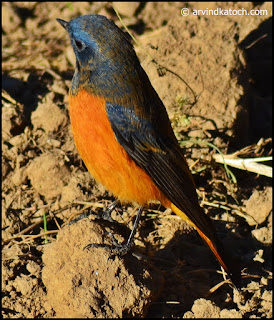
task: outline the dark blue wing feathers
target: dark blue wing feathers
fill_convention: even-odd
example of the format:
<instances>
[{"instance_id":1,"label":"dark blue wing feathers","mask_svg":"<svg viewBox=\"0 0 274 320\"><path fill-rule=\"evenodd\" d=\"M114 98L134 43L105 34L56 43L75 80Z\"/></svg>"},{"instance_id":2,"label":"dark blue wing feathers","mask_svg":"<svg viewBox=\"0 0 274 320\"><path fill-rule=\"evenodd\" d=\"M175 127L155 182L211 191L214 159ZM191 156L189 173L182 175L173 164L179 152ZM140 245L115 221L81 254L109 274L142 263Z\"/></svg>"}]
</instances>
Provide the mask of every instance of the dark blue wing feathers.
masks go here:
<instances>
[{"instance_id":1,"label":"dark blue wing feathers","mask_svg":"<svg viewBox=\"0 0 274 320\"><path fill-rule=\"evenodd\" d=\"M183 158L181 151L177 142L168 136L161 135L149 120L143 119L136 115L134 109L127 108L107 102L106 107L107 113L113 130L118 141L124 148L137 165L147 172L157 186L166 196L173 203L189 217L193 222L204 234L212 236L212 231L211 224L207 216L202 212L197 200L197 194L194 186L190 186L191 181L189 170L186 163Z\"/></svg>"}]
</instances>

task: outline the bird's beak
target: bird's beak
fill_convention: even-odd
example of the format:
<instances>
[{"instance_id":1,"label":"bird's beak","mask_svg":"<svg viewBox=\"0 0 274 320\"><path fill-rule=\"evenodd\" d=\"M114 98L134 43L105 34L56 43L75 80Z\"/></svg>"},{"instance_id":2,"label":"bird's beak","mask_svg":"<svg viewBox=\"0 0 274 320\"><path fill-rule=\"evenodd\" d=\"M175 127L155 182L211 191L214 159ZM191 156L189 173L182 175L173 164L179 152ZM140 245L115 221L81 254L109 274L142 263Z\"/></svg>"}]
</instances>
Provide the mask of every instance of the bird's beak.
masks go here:
<instances>
[{"instance_id":1,"label":"bird's beak","mask_svg":"<svg viewBox=\"0 0 274 320\"><path fill-rule=\"evenodd\" d=\"M68 31L68 25L69 23L64 20L60 19L57 18L56 20L63 26L66 31Z\"/></svg>"}]
</instances>

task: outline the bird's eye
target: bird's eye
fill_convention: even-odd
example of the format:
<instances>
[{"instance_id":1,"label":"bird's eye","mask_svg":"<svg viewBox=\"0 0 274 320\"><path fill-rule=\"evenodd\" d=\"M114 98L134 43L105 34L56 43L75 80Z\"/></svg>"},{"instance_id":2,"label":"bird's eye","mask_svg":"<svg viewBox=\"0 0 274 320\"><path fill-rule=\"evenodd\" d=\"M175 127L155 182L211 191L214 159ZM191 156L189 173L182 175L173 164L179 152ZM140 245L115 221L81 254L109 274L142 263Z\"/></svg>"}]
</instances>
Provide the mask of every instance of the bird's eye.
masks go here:
<instances>
[{"instance_id":1,"label":"bird's eye","mask_svg":"<svg viewBox=\"0 0 274 320\"><path fill-rule=\"evenodd\" d=\"M83 51L85 49L85 45L82 41L76 40L75 39L75 44L79 52Z\"/></svg>"}]
</instances>

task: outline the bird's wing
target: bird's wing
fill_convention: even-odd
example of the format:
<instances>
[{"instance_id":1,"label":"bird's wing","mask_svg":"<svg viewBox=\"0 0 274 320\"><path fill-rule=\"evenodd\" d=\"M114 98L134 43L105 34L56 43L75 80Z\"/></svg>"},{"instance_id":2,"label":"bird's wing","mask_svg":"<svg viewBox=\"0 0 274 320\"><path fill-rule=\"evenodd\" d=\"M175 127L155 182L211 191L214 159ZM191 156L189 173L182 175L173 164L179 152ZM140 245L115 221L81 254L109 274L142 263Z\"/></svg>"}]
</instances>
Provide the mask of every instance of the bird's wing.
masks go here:
<instances>
[{"instance_id":1,"label":"bird's wing","mask_svg":"<svg viewBox=\"0 0 274 320\"><path fill-rule=\"evenodd\" d=\"M190 220L206 235L210 238L212 237L211 226L208 217L204 214L199 205L195 188L188 166L184 159L177 141L171 137L164 135L152 125L150 121L141 118L136 113L134 109L124 107L107 102L106 110L113 130L118 141L138 166L145 170L154 182L167 198L181 210L185 213Z\"/></svg>"}]
</instances>

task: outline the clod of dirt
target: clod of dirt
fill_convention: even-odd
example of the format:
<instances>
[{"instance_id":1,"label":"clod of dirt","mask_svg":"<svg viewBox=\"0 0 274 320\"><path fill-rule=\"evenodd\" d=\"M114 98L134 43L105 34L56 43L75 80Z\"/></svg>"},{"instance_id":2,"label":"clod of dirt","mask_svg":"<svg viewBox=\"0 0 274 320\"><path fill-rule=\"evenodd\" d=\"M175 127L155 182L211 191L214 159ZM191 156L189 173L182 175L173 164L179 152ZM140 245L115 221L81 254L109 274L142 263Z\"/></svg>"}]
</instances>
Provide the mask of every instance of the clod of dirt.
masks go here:
<instances>
[{"instance_id":1,"label":"clod of dirt","mask_svg":"<svg viewBox=\"0 0 274 320\"><path fill-rule=\"evenodd\" d=\"M155 289L151 273L141 261L128 254L122 258L117 255L112 256L111 252L103 248L91 248L88 250L82 250L88 243L107 243L107 236L105 240L105 231L100 225L87 219L82 219L76 223L66 227L59 232L56 242L47 246L43 258L45 266L42 272L42 278L47 290L47 298L46 309L53 308L57 317L89 317L87 318L101 317L143 316L146 308L155 294Z\"/></svg>"},{"instance_id":2,"label":"clod of dirt","mask_svg":"<svg viewBox=\"0 0 274 320\"><path fill-rule=\"evenodd\" d=\"M28 176L31 181L33 188L40 194L44 196L48 199L53 198L59 195L62 191L64 187L68 183L70 175L69 171L66 167L62 158L56 155L50 154L43 154L34 160L26 170Z\"/></svg>"},{"instance_id":3,"label":"clod of dirt","mask_svg":"<svg viewBox=\"0 0 274 320\"><path fill-rule=\"evenodd\" d=\"M262 317L272 318L272 298L269 297L272 296L272 291L265 290L262 294L262 289L259 287L261 286L258 282L252 281L247 286L247 292L252 293L251 297L247 299L247 295L243 293L236 290L234 290L233 300L237 305L240 311L244 314L250 313L255 311L253 310L257 310L261 313Z\"/></svg>"},{"instance_id":4,"label":"clod of dirt","mask_svg":"<svg viewBox=\"0 0 274 320\"><path fill-rule=\"evenodd\" d=\"M262 243L267 244L272 244L272 228L267 227L263 227L259 229L252 230L252 234L256 239Z\"/></svg>"},{"instance_id":5,"label":"clod of dirt","mask_svg":"<svg viewBox=\"0 0 274 320\"><path fill-rule=\"evenodd\" d=\"M202 298L195 300L195 301L191 309L193 313L195 318L219 318L220 308L214 304L214 303L209 300L207 300Z\"/></svg>"},{"instance_id":6,"label":"clod of dirt","mask_svg":"<svg viewBox=\"0 0 274 320\"><path fill-rule=\"evenodd\" d=\"M15 10L12 8L11 4L7 2L5 6L2 6L2 14L3 12L2 19L2 25L3 31L7 34L16 31L21 21Z\"/></svg>"},{"instance_id":7,"label":"clod of dirt","mask_svg":"<svg viewBox=\"0 0 274 320\"><path fill-rule=\"evenodd\" d=\"M37 286L38 282L37 278L32 279L32 278L25 276L27 277L20 277L18 276L13 283L14 288L15 286L16 291L22 293L22 295L27 296L29 296L33 291L35 286Z\"/></svg>"},{"instance_id":8,"label":"clod of dirt","mask_svg":"<svg viewBox=\"0 0 274 320\"><path fill-rule=\"evenodd\" d=\"M11 179L15 186L19 186L27 183L27 176L24 168L17 168L14 172L14 173L11 178Z\"/></svg>"},{"instance_id":9,"label":"clod of dirt","mask_svg":"<svg viewBox=\"0 0 274 320\"><path fill-rule=\"evenodd\" d=\"M3 141L9 141L9 140L13 135L17 135L18 134L23 130L25 123L25 121L23 111L21 107L6 105L8 106L3 106L2 111L2 135Z\"/></svg>"},{"instance_id":10,"label":"clod of dirt","mask_svg":"<svg viewBox=\"0 0 274 320\"><path fill-rule=\"evenodd\" d=\"M254 219L247 219L247 221L251 226L257 224L255 223L260 224L264 222L269 215L272 209L272 187L268 187L261 191L255 190L252 195L246 202L246 213Z\"/></svg>"},{"instance_id":11,"label":"clod of dirt","mask_svg":"<svg viewBox=\"0 0 274 320\"><path fill-rule=\"evenodd\" d=\"M224 309L220 311L220 318L243 318L242 314L238 311L235 309L227 310L229 309Z\"/></svg>"},{"instance_id":12,"label":"clod of dirt","mask_svg":"<svg viewBox=\"0 0 274 320\"><path fill-rule=\"evenodd\" d=\"M33 261L29 261L29 262L26 267L27 271L28 270L30 274L37 276L40 274L41 270L41 269L40 265Z\"/></svg>"},{"instance_id":13,"label":"clod of dirt","mask_svg":"<svg viewBox=\"0 0 274 320\"><path fill-rule=\"evenodd\" d=\"M32 113L31 117L31 121L35 129L36 128L40 128L44 129L47 133L50 132L56 131L60 128L58 127L64 126L67 122L67 117L65 113L53 102L53 98L54 94L49 94L39 105L37 109L33 112Z\"/></svg>"}]
</instances>

